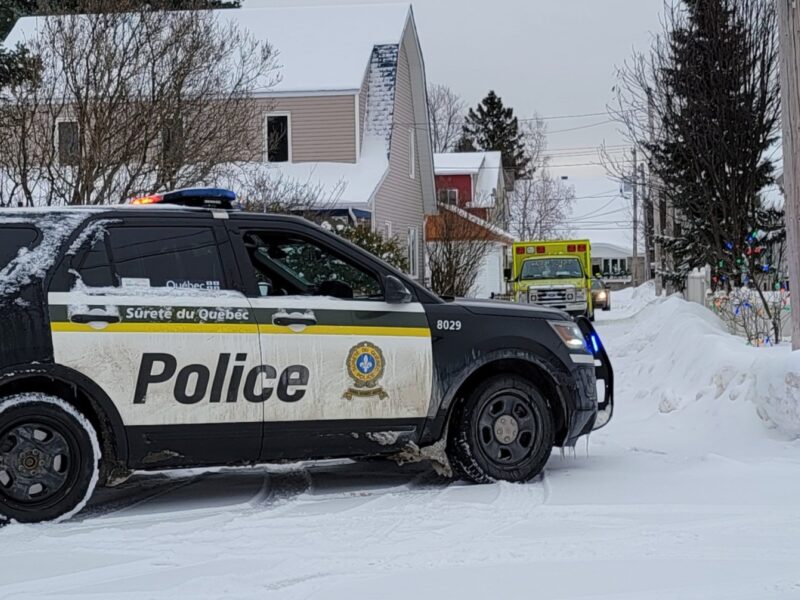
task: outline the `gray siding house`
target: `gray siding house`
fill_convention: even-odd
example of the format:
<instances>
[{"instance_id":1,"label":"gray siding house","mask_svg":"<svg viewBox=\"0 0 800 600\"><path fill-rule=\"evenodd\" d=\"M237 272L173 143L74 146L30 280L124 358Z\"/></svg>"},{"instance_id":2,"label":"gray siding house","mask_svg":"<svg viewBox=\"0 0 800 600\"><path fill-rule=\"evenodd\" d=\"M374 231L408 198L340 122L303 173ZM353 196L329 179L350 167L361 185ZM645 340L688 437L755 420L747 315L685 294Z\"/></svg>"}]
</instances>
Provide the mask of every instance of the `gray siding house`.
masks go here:
<instances>
[{"instance_id":1,"label":"gray siding house","mask_svg":"<svg viewBox=\"0 0 800 600\"><path fill-rule=\"evenodd\" d=\"M334 211L357 221L368 221L376 231L407 244L411 275L421 280L424 275L424 215L436 213L436 204L432 146L428 118L425 68L412 8L409 4L264 8L217 11L221 19L231 19L258 39L266 39L278 50L282 81L258 96L264 107L262 122L254 127L264 146L263 160L277 176L318 187L335 199Z\"/></svg>"}]
</instances>

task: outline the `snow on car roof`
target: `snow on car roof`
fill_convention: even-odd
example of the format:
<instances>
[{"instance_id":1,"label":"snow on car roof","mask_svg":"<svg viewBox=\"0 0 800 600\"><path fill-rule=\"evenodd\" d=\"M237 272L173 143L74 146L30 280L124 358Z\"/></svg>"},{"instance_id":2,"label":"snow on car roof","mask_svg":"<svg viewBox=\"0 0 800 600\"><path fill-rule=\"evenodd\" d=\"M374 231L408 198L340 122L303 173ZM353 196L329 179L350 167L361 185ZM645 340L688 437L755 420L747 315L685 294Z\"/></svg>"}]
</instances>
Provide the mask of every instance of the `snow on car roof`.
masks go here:
<instances>
[{"instance_id":1,"label":"snow on car roof","mask_svg":"<svg viewBox=\"0 0 800 600\"><path fill-rule=\"evenodd\" d=\"M386 44L399 44L410 15L411 6L407 2L398 4L248 8L216 10L216 14L222 24L232 22L250 32L258 41L268 41L278 52L281 80L276 86L264 91L271 93L356 91L361 88L374 46ZM34 39L44 17L27 17L18 20L5 42L8 47Z\"/></svg>"}]
</instances>

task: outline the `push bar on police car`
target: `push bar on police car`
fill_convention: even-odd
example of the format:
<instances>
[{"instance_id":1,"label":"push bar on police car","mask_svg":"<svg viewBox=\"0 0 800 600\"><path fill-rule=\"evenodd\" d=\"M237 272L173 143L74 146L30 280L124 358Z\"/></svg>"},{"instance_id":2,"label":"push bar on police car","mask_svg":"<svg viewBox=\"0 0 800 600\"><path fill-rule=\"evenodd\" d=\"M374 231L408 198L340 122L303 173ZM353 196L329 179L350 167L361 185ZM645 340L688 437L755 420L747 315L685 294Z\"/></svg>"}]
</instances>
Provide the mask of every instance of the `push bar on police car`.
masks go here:
<instances>
[{"instance_id":1,"label":"push bar on police car","mask_svg":"<svg viewBox=\"0 0 800 600\"><path fill-rule=\"evenodd\" d=\"M612 417L614 405L613 378L614 378L613 369L606 351L597 333L589 319L583 316L579 316L575 319L585 338L588 347L591 351L595 360L595 374L597 381L603 382L604 396L598 403L598 413L593 430L597 430L608 424Z\"/></svg>"}]
</instances>

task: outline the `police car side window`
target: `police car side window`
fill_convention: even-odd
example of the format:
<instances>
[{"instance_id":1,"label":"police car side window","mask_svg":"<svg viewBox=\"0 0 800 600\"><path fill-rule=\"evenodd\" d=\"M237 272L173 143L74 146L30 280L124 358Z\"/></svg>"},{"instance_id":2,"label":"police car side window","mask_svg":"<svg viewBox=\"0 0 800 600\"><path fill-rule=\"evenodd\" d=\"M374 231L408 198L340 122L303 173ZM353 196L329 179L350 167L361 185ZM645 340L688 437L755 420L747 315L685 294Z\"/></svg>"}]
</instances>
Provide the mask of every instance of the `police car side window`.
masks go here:
<instances>
[{"instance_id":1,"label":"police car side window","mask_svg":"<svg viewBox=\"0 0 800 600\"><path fill-rule=\"evenodd\" d=\"M217 290L226 288L221 256L212 229L207 227L122 227L109 229L113 263L119 285L127 280L140 285L185 289Z\"/></svg>"},{"instance_id":2,"label":"police car side window","mask_svg":"<svg viewBox=\"0 0 800 600\"><path fill-rule=\"evenodd\" d=\"M265 296L288 295L307 295L328 296L342 299L379 300L383 298L382 288L374 275L347 261L331 250L318 243L292 234L252 232L245 235L245 243L253 264L261 295Z\"/></svg>"},{"instance_id":3,"label":"police car side window","mask_svg":"<svg viewBox=\"0 0 800 600\"><path fill-rule=\"evenodd\" d=\"M2 227L0 230L0 271L7 267L10 262L17 257L22 248L31 248L38 237L37 230L25 227Z\"/></svg>"},{"instance_id":4,"label":"police car side window","mask_svg":"<svg viewBox=\"0 0 800 600\"><path fill-rule=\"evenodd\" d=\"M92 287L109 287L114 285L114 280L105 236L102 235L97 237L90 247L83 256L76 270L77 270L84 285Z\"/></svg>"}]
</instances>

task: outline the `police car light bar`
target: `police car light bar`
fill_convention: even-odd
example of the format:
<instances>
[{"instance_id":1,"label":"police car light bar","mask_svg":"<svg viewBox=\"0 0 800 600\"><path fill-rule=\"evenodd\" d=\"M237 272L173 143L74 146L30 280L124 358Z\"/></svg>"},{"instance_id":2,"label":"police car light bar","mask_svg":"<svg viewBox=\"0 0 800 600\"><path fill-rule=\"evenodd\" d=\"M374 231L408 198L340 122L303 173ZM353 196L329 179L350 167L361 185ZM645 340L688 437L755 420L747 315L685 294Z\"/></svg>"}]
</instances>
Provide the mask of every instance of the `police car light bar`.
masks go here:
<instances>
[{"instance_id":1,"label":"police car light bar","mask_svg":"<svg viewBox=\"0 0 800 600\"><path fill-rule=\"evenodd\" d=\"M153 194L135 198L130 203L134 205L141 205L164 204L181 206L211 208L230 209L237 208L235 191L216 188L188 188L157 194Z\"/></svg>"}]
</instances>

